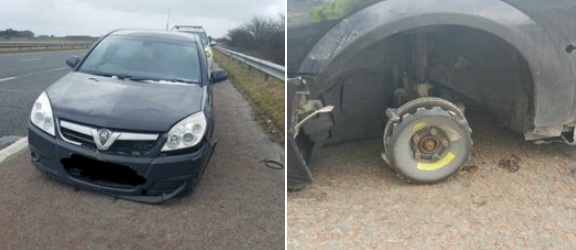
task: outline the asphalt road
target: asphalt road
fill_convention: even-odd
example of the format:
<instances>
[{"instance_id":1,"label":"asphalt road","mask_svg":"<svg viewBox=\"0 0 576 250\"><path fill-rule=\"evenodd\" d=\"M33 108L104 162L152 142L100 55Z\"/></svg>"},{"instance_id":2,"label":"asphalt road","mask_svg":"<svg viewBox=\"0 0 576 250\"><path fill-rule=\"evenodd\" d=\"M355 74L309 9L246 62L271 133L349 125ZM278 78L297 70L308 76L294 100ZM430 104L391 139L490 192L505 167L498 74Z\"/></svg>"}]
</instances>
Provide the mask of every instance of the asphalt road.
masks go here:
<instances>
[{"instance_id":1,"label":"asphalt road","mask_svg":"<svg viewBox=\"0 0 576 250\"><path fill-rule=\"evenodd\" d=\"M214 109L217 120L214 137L219 143L204 176L193 194L171 200L161 205L149 205L116 199L64 185L38 172L30 162L27 150L0 165L0 241L3 249L284 249L285 203L284 171L267 168L260 161L267 159L283 161L283 148L269 141L253 119L250 106L228 81L214 85ZM24 59L34 58L33 54L12 56L10 60L0 56L3 77L16 75L15 79L0 82L2 116L10 116L0 120L1 134L25 135L25 128L30 105L43 88L67 72L62 60L75 52L57 52L46 57L54 65L34 64L36 74L22 72L18 75L19 66L11 63L24 65ZM5 74L4 65L10 65L11 75Z\"/></svg>"},{"instance_id":2,"label":"asphalt road","mask_svg":"<svg viewBox=\"0 0 576 250\"><path fill-rule=\"evenodd\" d=\"M0 55L0 149L13 138L25 136L29 113L32 105L36 98L41 92L55 81L65 75L71 69L65 64L65 60L72 55L82 55L86 50L75 50L73 51L45 52L39 53Z\"/></svg>"}]
</instances>

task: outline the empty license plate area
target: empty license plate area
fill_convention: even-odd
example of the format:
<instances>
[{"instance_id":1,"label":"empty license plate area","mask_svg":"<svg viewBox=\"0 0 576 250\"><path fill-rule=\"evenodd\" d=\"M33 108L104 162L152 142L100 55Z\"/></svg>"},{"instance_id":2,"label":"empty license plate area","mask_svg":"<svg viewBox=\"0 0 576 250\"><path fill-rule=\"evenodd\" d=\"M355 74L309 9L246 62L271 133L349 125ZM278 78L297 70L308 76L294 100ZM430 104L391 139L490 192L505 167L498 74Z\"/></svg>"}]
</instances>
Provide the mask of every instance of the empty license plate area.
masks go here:
<instances>
[{"instance_id":1,"label":"empty license plate area","mask_svg":"<svg viewBox=\"0 0 576 250\"><path fill-rule=\"evenodd\" d=\"M61 163L71 177L105 186L119 188L131 188L145 183L147 179L137 174L135 170L127 166L113 163L100 161L76 154L72 154L69 158L62 158Z\"/></svg>"}]
</instances>

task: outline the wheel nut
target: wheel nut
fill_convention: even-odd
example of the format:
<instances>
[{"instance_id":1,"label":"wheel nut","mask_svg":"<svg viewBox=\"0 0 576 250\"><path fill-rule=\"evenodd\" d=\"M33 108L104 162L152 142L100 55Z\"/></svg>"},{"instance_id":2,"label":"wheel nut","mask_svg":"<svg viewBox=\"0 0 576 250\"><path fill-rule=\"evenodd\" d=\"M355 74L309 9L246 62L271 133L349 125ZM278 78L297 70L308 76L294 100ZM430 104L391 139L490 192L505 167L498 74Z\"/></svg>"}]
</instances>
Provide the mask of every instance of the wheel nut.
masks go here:
<instances>
[{"instance_id":1,"label":"wheel nut","mask_svg":"<svg viewBox=\"0 0 576 250\"><path fill-rule=\"evenodd\" d=\"M418 160L422 159L421 158L421 153L420 152L416 152L415 154L415 158Z\"/></svg>"},{"instance_id":2,"label":"wheel nut","mask_svg":"<svg viewBox=\"0 0 576 250\"><path fill-rule=\"evenodd\" d=\"M413 137L413 141L416 143L418 143L420 140L418 133L417 135L416 133Z\"/></svg>"},{"instance_id":3,"label":"wheel nut","mask_svg":"<svg viewBox=\"0 0 576 250\"><path fill-rule=\"evenodd\" d=\"M447 140L443 140L442 143L442 144L444 147L448 147L449 146L449 142Z\"/></svg>"},{"instance_id":4,"label":"wheel nut","mask_svg":"<svg viewBox=\"0 0 576 250\"><path fill-rule=\"evenodd\" d=\"M433 127L430 131L430 132L432 135L436 135L437 134L437 130L434 128Z\"/></svg>"}]
</instances>

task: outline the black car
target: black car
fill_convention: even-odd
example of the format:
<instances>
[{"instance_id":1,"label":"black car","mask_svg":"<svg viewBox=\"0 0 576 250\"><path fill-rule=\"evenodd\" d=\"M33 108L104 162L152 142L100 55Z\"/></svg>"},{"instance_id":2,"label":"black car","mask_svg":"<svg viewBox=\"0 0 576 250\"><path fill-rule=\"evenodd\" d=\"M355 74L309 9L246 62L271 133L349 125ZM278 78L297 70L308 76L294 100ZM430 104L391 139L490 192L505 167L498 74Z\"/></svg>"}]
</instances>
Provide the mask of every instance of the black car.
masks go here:
<instances>
[{"instance_id":1,"label":"black car","mask_svg":"<svg viewBox=\"0 0 576 250\"><path fill-rule=\"evenodd\" d=\"M226 80L228 74L221 70L215 70L210 73L202 44L195 36L183 33L134 30L120 30L109 33L99 40L82 59L74 56L65 61L73 70L46 89L33 104L29 126L29 145L33 163L40 171L68 184L121 198L143 202L158 203L187 192L194 188L205 170L216 145L211 139L214 125L211 84Z\"/></svg>"}]
</instances>

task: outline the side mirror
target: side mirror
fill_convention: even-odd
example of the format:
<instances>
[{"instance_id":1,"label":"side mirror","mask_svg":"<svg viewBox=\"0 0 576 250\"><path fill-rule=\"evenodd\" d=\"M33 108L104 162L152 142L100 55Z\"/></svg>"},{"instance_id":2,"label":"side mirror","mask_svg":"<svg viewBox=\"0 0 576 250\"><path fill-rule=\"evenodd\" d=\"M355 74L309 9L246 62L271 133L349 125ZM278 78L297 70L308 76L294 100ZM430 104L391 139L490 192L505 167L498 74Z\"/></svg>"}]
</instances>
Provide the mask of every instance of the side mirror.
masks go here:
<instances>
[{"instance_id":1,"label":"side mirror","mask_svg":"<svg viewBox=\"0 0 576 250\"><path fill-rule=\"evenodd\" d=\"M216 83L224 81L228 79L228 75L226 71L219 69L215 69L217 70L212 71L210 75L210 82L212 83Z\"/></svg>"},{"instance_id":2,"label":"side mirror","mask_svg":"<svg viewBox=\"0 0 576 250\"><path fill-rule=\"evenodd\" d=\"M209 45L212 46L218 45L217 44L217 42L213 40L211 41L210 41Z\"/></svg>"},{"instance_id":3,"label":"side mirror","mask_svg":"<svg viewBox=\"0 0 576 250\"><path fill-rule=\"evenodd\" d=\"M78 56L74 55L70 57L66 60L66 63L69 67L74 68L75 68L77 64L78 64L80 60Z\"/></svg>"}]
</instances>

